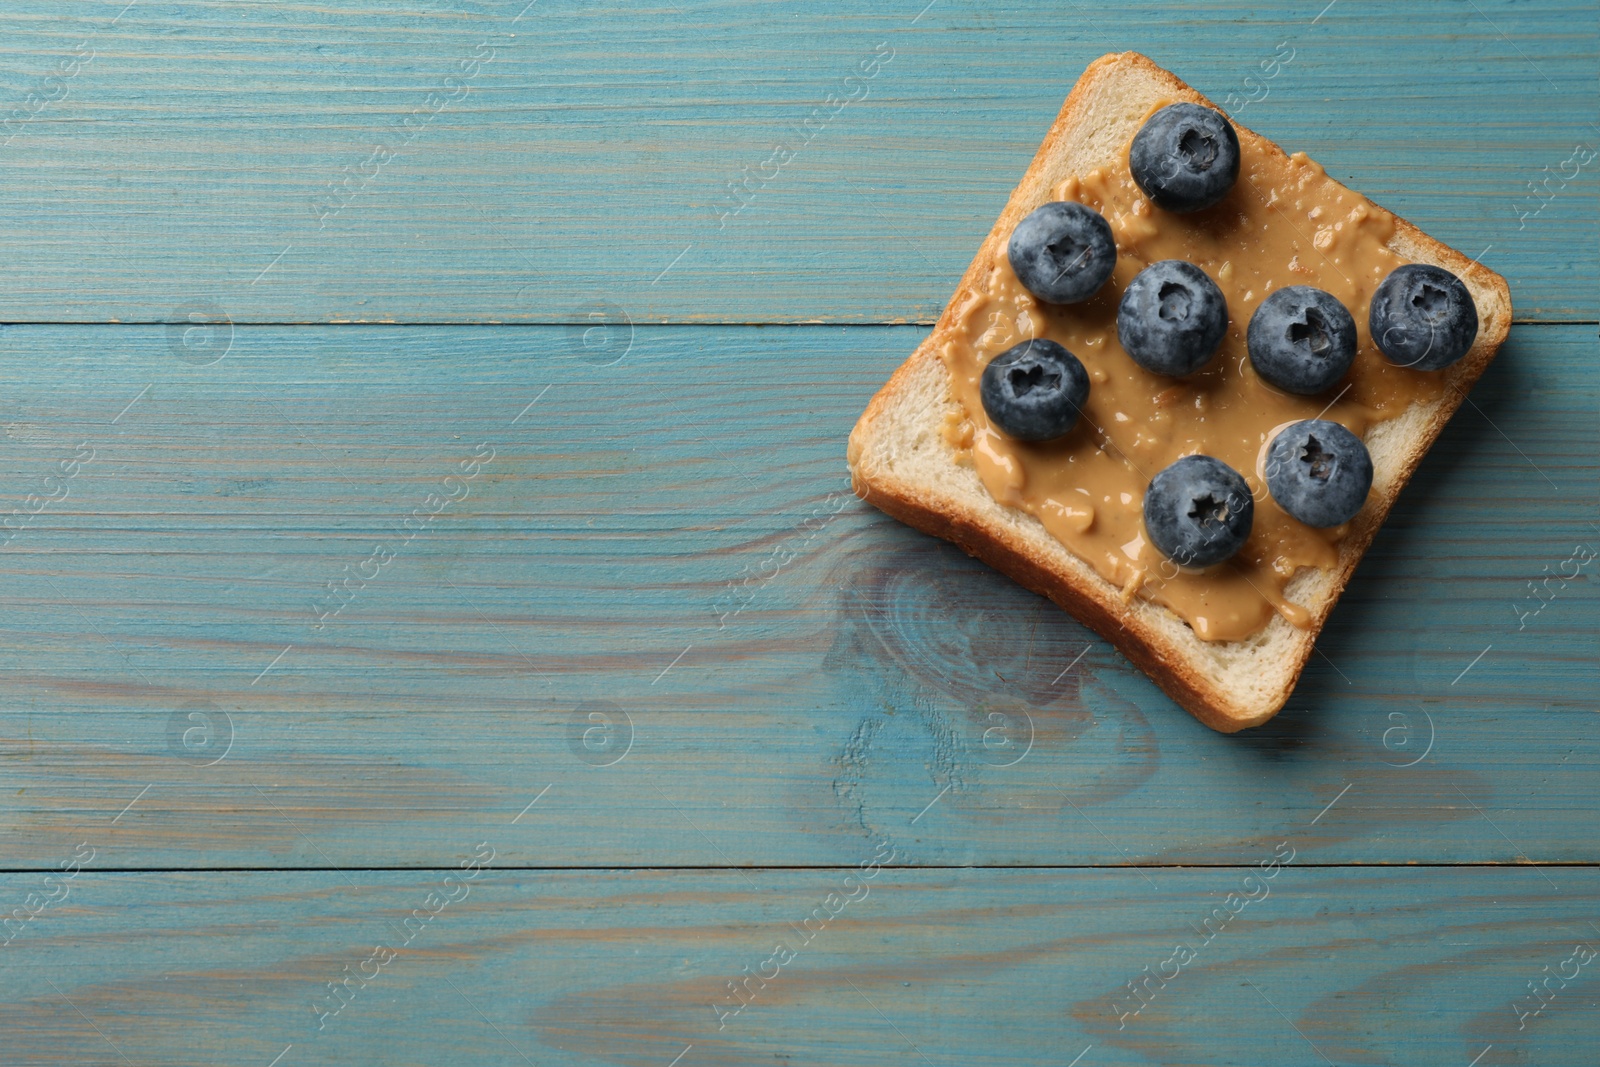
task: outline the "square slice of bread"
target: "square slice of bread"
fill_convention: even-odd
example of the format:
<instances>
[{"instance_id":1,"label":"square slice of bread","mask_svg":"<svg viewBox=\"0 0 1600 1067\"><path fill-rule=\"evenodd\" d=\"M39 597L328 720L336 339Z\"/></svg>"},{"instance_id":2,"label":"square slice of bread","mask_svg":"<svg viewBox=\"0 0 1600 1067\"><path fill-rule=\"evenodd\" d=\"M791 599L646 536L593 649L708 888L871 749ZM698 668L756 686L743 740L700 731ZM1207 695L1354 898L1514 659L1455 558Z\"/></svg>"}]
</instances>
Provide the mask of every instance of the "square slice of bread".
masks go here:
<instances>
[{"instance_id":1,"label":"square slice of bread","mask_svg":"<svg viewBox=\"0 0 1600 1067\"><path fill-rule=\"evenodd\" d=\"M1311 613L1311 626L1301 630L1276 614L1263 630L1241 641L1203 642L1176 613L1138 596L1125 599L1120 590L1049 534L1035 517L994 501L970 464L963 464L940 430L949 414L959 412L939 349L954 336L954 310L961 296L980 287L983 272L1021 219L1047 200L1062 180L1098 168L1125 166L1125 148L1152 108L1161 101L1187 101L1215 108L1205 97L1143 55L1132 52L1103 56L1079 80L935 329L872 400L850 436L848 458L854 490L861 498L913 527L948 540L1064 608L1111 642L1202 723L1226 733L1261 724L1283 707L1310 655L1317 634L1398 494L1509 332L1512 308L1505 279L1398 219L1388 247L1406 261L1434 264L1457 274L1470 291L1480 316L1479 334L1467 355L1442 373L1446 386L1437 401L1413 404L1398 416L1375 425L1365 437L1376 470L1370 500L1340 543L1338 565L1330 570L1303 568L1284 591ZM1275 144L1234 123L1245 151L1284 155Z\"/></svg>"}]
</instances>

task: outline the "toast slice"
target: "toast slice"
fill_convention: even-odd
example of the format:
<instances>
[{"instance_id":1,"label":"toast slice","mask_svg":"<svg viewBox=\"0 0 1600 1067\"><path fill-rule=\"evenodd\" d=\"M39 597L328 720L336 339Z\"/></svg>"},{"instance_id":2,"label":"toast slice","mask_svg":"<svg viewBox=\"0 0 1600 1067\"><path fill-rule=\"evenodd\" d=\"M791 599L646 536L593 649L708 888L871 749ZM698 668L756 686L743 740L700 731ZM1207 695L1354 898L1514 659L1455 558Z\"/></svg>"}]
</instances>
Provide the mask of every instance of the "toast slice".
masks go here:
<instances>
[{"instance_id":1,"label":"toast slice","mask_svg":"<svg viewBox=\"0 0 1600 1067\"><path fill-rule=\"evenodd\" d=\"M1203 642L1180 616L1158 603L1125 593L1048 533L1033 515L997 502L941 431L948 418L961 416L940 350L954 335L956 306L974 292L1018 221L1047 200L1064 180L1097 168L1125 166L1126 146L1156 104L1179 100L1217 107L1181 80L1138 53L1109 54L1091 64L1076 85L936 327L872 400L849 437L848 458L854 491L864 500L913 527L947 540L1061 606L1110 641L1201 722L1223 733L1263 724L1285 705L1312 650L1317 634L1404 484L1508 334L1512 311L1508 287L1502 277L1397 219L1387 247L1406 261L1435 264L1459 276L1471 293L1481 319L1476 342L1465 357L1440 373L1445 385L1434 401L1413 403L1401 413L1372 427L1364 437L1374 464L1373 492L1339 544L1336 567L1300 569L1284 592L1309 611L1310 624L1301 629L1275 614L1264 629L1243 640ZM1284 155L1277 145L1234 123L1244 150Z\"/></svg>"}]
</instances>

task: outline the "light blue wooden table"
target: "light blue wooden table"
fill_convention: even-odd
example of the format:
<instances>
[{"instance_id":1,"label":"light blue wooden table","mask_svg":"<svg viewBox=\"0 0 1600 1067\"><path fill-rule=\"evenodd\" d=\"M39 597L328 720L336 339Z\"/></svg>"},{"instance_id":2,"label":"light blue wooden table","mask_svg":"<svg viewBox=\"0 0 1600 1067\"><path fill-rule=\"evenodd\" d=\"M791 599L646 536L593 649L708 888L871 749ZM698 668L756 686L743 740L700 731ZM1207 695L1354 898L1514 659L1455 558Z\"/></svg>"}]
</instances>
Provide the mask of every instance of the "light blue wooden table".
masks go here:
<instances>
[{"instance_id":1,"label":"light blue wooden table","mask_svg":"<svg viewBox=\"0 0 1600 1067\"><path fill-rule=\"evenodd\" d=\"M1593 0L1174 4L944 0L873 4L668 0L662 3L97 1L12 6L0 15L0 402L1 680L0 1064L161 1065L649 1065L1595 1064L1600 1024L1600 753L1599 465L1600 179ZM1510 341L1407 490L1339 607L1288 710L1262 729L1228 738L1201 728L1104 643L1042 600L848 496L843 439L870 395L926 333L1080 71L1102 52L1143 50L1271 137L1509 278L1518 310ZM772 150L815 112L803 149L779 166Z\"/></svg>"}]
</instances>

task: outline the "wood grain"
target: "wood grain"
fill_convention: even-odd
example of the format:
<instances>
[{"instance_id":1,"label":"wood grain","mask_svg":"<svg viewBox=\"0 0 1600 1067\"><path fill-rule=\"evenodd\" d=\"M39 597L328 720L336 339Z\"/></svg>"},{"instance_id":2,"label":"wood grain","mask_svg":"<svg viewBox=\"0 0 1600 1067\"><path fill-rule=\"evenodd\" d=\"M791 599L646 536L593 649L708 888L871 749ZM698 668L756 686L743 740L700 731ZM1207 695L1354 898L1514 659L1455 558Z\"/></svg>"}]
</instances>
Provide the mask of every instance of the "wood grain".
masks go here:
<instances>
[{"instance_id":1,"label":"wood grain","mask_svg":"<svg viewBox=\"0 0 1600 1067\"><path fill-rule=\"evenodd\" d=\"M595 7L566 0L287 4L231 1L121 5L84 0L7 14L0 62L1 170L8 184L0 215L7 250L0 321L183 321L196 302L217 305L236 321L562 322L604 313L644 321L932 321L1081 70L1105 51L1142 50L1221 102L1234 95L1242 122L1324 163L1333 175L1509 277L1522 320L1594 320L1600 184L1574 147L1600 148L1591 92L1600 45L1588 0L1285 4L1128 2L1107 13L1082 1L938 0L875 6L706 0ZM1294 58L1268 81L1262 69L1283 43Z\"/></svg>"},{"instance_id":2,"label":"wood grain","mask_svg":"<svg viewBox=\"0 0 1600 1067\"><path fill-rule=\"evenodd\" d=\"M846 496L843 438L869 395L922 336L922 329L644 327L598 340L564 328L242 327L213 334L155 327L13 326L0 333L6 476L15 531L3 547L0 748L13 790L0 866L49 867L84 826L115 826L110 863L123 867L433 866L454 842L510 820L548 787L501 848L506 862L530 866L830 865L885 837L929 864L1236 863L1303 823L1303 852L1318 863L1596 861L1594 695L1597 691L1596 561L1562 567L1579 545L1595 549L1592 336L1588 327L1521 326L1406 492L1334 616L1289 711L1239 739L1207 732L1071 619L955 551L906 529Z\"/></svg>"},{"instance_id":3,"label":"wood grain","mask_svg":"<svg viewBox=\"0 0 1600 1067\"><path fill-rule=\"evenodd\" d=\"M0 12L0 234L0 694L0 1030L5 1065L816 1064L1592 1064L1597 999L1593 962L1539 1006L1530 989L1600 939L1594 716L1600 691L1595 340L1600 192L1592 106L1600 36L1584 0L1299 4L914 0L903 7L724 0L605 6L558 0L67 1ZM1201 728L1093 636L1037 597L847 497L842 445L850 424L935 317L1077 75L1098 54L1133 48L1172 68L1255 128L1510 278L1521 325L1404 495L1335 613L1290 709L1263 729L1228 739ZM740 1011L727 983L770 969L776 940L800 948ZM1134 1015L1129 982L1169 972L1179 941L1199 949Z\"/></svg>"},{"instance_id":4,"label":"wood grain","mask_svg":"<svg viewBox=\"0 0 1600 1067\"><path fill-rule=\"evenodd\" d=\"M1294 856L1268 879L1262 869L936 871L857 868L879 853L869 844L844 870L515 872L489 868L467 882L455 866L421 872L77 874L59 907L39 914L4 948L6 1063L159 1065L364 1063L391 1067L496 1064L734 1065L757 1063L888 1064L1143 1065L1469 1064L1592 1065L1598 962L1572 963L1575 945L1600 946L1593 915L1600 882L1594 869L1407 869L1359 871L1301 868L1294 834L1263 849L1258 860ZM0 893L11 899L39 889L36 875L6 878ZM441 853L466 860L485 838L469 837ZM1542 1013L1527 985L1552 976ZM352 976L336 1015L328 984ZM727 987L751 974L744 1008ZM1150 973L1144 1008L1127 988ZM1180 943L1196 954L1184 967L1171 962ZM506 834L486 830L490 851Z\"/></svg>"}]
</instances>

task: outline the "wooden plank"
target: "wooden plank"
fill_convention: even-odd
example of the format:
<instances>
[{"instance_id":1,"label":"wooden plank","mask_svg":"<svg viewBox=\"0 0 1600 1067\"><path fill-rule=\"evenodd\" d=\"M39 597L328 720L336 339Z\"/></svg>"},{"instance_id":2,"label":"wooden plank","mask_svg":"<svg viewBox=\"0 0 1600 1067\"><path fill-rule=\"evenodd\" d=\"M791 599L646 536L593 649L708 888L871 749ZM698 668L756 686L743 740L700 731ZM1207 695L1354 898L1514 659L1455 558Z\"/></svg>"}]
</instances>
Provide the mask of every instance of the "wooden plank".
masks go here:
<instances>
[{"instance_id":1,"label":"wooden plank","mask_svg":"<svg viewBox=\"0 0 1600 1067\"><path fill-rule=\"evenodd\" d=\"M1597 562L1562 565L1596 544L1593 339L1589 327L1521 326L1404 496L1334 617L1289 710L1264 729L1230 739L1201 728L1098 640L1038 597L846 496L843 438L868 397L923 335L922 329L647 327L605 338L556 327L244 327L222 332L127 326L13 326L0 333L4 481L13 532L2 548L0 754L11 790L0 866L51 867L86 825L117 828L108 863L120 867L339 867L434 865L462 840L529 810L500 853L524 866L848 863L866 840L888 839L930 864L1237 862L1331 804L1299 844L1315 862L1596 861Z\"/></svg>"},{"instance_id":2,"label":"wooden plank","mask_svg":"<svg viewBox=\"0 0 1600 1067\"><path fill-rule=\"evenodd\" d=\"M1592 1065L1596 985L1595 869L1403 869L1360 871L1303 868L1294 835L1263 849L1256 866L1202 870L914 871L872 868L872 845L849 867L831 870L530 872L489 869L355 873L81 874L46 891L38 874L5 878L5 899L66 894L19 929L5 951L6 1063L19 1066L67 1063L154 1065L380 1063L387 1066L505 1064L709 1067L757 1063L1050 1065L1398 1064L1419 1065ZM510 834L496 826L443 852L459 861L492 853ZM1549 977L1543 1002L1528 990Z\"/></svg>"},{"instance_id":3,"label":"wooden plank","mask_svg":"<svg viewBox=\"0 0 1600 1067\"><path fill-rule=\"evenodd\" d=\"M8 191L0 215L8 251L0 321L174 321L212 305L239 321L586 321L592 313L648 321L932 321L1080 72L1105 51L1143 50L1219 100L1236 95L1242 122L1325 163L1334 175L1509 276L1523 320L1594 320L1600 226L1592 81L1600 45L1588 0L1283 5L1122 3L1113 19L1081 3L950 0L873 7L711 0L618 6L597 34L591 7L554 2L239 4L231 0L131 6L83 0L3 16L0 94L9 119L0 160ZM780 166L773 147L815 115L802 148ZM1267 82L1259 65L1292 48L1293 59Z\"/></svg>"}]
</instances>

